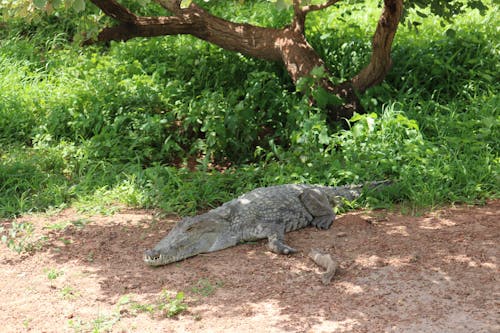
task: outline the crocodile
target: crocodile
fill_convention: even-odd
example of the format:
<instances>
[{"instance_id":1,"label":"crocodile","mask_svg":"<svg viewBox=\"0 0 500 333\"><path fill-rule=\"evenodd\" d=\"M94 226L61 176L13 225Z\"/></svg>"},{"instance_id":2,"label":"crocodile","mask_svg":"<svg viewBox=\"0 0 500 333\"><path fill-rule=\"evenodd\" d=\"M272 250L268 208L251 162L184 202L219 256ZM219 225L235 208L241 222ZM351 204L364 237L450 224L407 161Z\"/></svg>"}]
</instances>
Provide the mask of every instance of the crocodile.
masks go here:
<instances>
[{"instance_id":1,"label":"crocodile","mask_svg":"<svg viewBox=\"0 0 500 333\"><path fill-rule=\"evenodd\" d=\"M298 251L284 242L285 232L296 230L308 226L313 226L319 229L328 229L336 218L332 206L336 205L341 198L351 201L359 197L365 187L374 188L387 183L387 181L373 182L363 185L353 185L332 187L319 185L297 184L288 184L257 188L203 214L192 217L185 217L153 248L145 251L143 256L144 262L152 266L159 266L179 261L198 254L212 252L231 247L243 242L267 238L269 250L279 254L291 254Z\"/></svg>"}]
</instances>

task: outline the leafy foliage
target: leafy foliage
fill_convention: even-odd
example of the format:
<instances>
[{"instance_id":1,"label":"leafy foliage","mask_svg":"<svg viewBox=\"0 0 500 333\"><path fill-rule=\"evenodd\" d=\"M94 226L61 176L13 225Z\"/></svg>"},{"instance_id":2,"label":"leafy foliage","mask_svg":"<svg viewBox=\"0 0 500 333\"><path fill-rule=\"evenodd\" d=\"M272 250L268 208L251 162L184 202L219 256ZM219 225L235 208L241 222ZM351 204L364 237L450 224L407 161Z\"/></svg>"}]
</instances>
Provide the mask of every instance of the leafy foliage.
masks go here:
<instances>
[{"instance_id":1,"label":"leafy foliage","mask_svg":"<svg viewBox=\"0 0 500 333\"><path fill-rule=\"evenodd\" d=\"M451 19L456 16L464 13L468 10L473 9L478 9L483 15L488 8L488 2L479 0L454 0L450 1L442 0L417 0L406 3L408 9L415 9L418 16L425 18L427 15L424 11L427 7L432 14L443 17L447 19Z\"/></svg>"},{"instance_id":2,"label":"leafy foliage","mask_svg":"<svg viewBox=\"0 0 500 333\"><path fill-rule=\"evenodd\" d=\"M133 206L154 207L185 214L212 207L258 186L294 182L305 182L337 185L389 178L398 181L391 190L359 203L380 207L396 200L415 205L437 205L450 202L479 202L498 195L500 160L497 63L498 55L498 33L495 27L495 5L483 18L473 9L449 24L427 11L427 18L410 11L408 19L422 22L417 39L413 31L403 28L398 33L393 57L394 66L385 83L368 91L362 98L369 114L349 119L349 130L327 126L322 108L309 106L309 97L319 99L322 93L309 82L304 82L303 89L309 89L309 96L298 94L283 69L276 65L230 53L187 36L141 39L83 49L71 43L83 18L76 14L41 14L31 23L11 18L5 6L0 12L8 29L0 29L0 209L0 217L68 205L105 212L118 202ZM364 65L370 42L366 37L378 16L376 2L350 1L338 9L314 13L308 20L308 39L327 61L332 74L338 80L348 77ZM235 18L277 27L287 22L287 11L269 13L270 3L257 1L234 7ZM228 12L226 2L209 3L213 12ZM92 14L92 6L87 6L83 12Z\"/></svg>"}]
</instances>

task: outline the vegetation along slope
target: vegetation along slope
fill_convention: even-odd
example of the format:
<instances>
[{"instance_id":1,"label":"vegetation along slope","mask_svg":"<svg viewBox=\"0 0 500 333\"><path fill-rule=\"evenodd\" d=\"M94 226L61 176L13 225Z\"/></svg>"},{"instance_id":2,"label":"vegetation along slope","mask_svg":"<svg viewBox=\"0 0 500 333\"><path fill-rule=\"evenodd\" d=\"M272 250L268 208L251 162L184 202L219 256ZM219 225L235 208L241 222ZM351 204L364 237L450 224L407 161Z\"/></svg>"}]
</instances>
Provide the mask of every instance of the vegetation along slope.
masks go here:
<instances>
[{"instance_id":1,"label":"vegetation along slope","mask_svg":"<svg viewBox=\"0 0 500 333\"><path fill-rule=\"evenodd\" d=\"M386 191L356 204L377 207L399 202L412 209L457 202L480 203L489 198L498 198L500 133L498 6L487 0L488 10L470 9L449 21L426 10L409 10L394 39L392 55L393 66L382 84L370 88L360 97L365 113L355 113L348 121L330 122L321 103L311 103L311 96L320 101L308 82L294 82L285 68L279 63L256 59L223 49L188 35L130 39L126 42L97 43L87 46L80 46L86 34L95 34L87 16L70 9L53 12L38 11L30 20L13 15L12 1L0 4L0 217L10 217L25 213L73 206L83 210L109 211L117 204L139 207L158 207L170 212L188 214L215 206L255 187L286 183L311 183L337 185L387 179L397 181ZM325 61L334 82L342 82L369 62L372 35L380 12L377 1L345 1L327 9L309 14L306 24L307 39ZM290 11L277 9L274 3L263 1L216 1L203 4L213 14L230 16L230 20L272 27L283 27L290 18Z\"/></svg>"}]
</instances>

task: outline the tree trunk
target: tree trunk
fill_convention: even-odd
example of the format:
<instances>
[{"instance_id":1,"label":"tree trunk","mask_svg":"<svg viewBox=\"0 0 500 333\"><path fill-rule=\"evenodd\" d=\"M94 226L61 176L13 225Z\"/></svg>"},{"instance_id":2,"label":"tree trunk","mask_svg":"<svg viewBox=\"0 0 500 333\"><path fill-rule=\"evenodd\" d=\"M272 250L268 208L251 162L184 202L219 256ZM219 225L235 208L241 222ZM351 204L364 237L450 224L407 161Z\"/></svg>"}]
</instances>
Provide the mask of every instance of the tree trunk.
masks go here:
<instances>
[{"instance_id":1,"label":"tree trunk","mask_svg":"<svg viewBox=\"0 0 500 333\"><path fill-rule=\"evenodd\" d=\"M236 51L248 56L273 61L279 61L283 63L295 84L301 77L308 77L315 67L322 67L327 70L324 62L307 41L304 33L306 16L310 11L323 9L334 4L340 0L331 0L322 5L301 6L301 0L294 0L294 18L290 26L281 29L267 28L228 21L212 15L194 3L187 8L180 8L180 0L157 0L160 4L174 14L170 16L150 17L137 16L115 0L90 0L107 15L121 22L117 26L109 27L102 30L97 37L98 41L118 40L123 41L136 37L148 37L169 35L188 34L231 51ZM402 11L403 0L385 0L383 10L373 40L373 51L370 63L354 78L339 85L334 84L325 77L318 83L325 89L343 99L345 103L341 106L328 106L326 111L329 121L336 121L342 118L350 118L355 111L364 112L356 93L361 93L370 87L381 82L391 67L390 50ZM86 44L94 43L87 40Z\"/></svg>"},{"instance_id":2,"label":"tree trunk","mask_svg":"<svg viewBox=\"0 0 500 333\"><path fill-rule=\"evenodd\" d=\"M372 40L372 56L369 64L363 69L351 80L354 88L357 92L362 93L367 89L382 82L392 66L391 53L391 47L403 10L403 0L384 0L384 7Z\"/></svg>"}]
</instances>

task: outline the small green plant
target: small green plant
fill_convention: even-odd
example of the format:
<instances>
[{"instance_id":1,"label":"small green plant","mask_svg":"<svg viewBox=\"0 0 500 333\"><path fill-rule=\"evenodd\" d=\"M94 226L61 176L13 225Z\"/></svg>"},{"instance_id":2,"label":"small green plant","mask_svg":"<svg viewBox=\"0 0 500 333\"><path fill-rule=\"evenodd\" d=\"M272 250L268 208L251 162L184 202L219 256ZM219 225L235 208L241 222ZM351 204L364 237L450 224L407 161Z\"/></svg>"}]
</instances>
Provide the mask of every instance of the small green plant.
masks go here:
<instances>
[{"instance_id":1,"label":"small green plant","mask_svg":"<svg viewBox=\"0 0 500 333\"><path fill-rule=\"evenodd\" d=\"M153 315L155 313L156 307L154 304L143 304L135 302L132 302L131 305L131 309L136 312L147 313L148 313L151 315Z\"/></svg>"},{"instance_id":2,"label":"small green plant","mask_svg":"<svg viewBox=\"0 0 500 333\"><path fill-rule=\"evenodd\" d=\"M66 222L56 222L49 225L43 227L43 229L58 231L64 230L68 225L68 223Z\"/></svg>"},{"instance_id":3,"label":"small green plant","mask_svg":"<svg viewBox=\"0 0 500 333\"><path fill-rule=\"evenodd\" d=\"M81 229L87 225L89 222L90 224L90 220L86 218L82 218L75 220L69 222L72 224L72 225L80 229Z\"/></svg>"},{"instance_id":4,"label":"small green plant","mask_svg":"<svg viewBox=\"0 0 500 333\"><path fill-rule=\"evenodd\" d=\"M84 321L78 318L74 319L70 319L68 322L68 326L74 330L74 332L87 332L96 333L105 332L109 332L113 331L113 327L120 319L120 315L115 313L110 315L104 315L100 314L95 319L88 321Z\"/></svg>"},{"instance_id":5,"label":"small green plant","mask_svg":"<svg viewBox=\"0 0 500 333\"><path fill-rule=\"evenodd\" d=\"M90 322L90 325L92 329L91 331L92 333L105 332L111 332L113 327L120 319L120 318L119 314L114 314L110 315L99 315L97 318Z\"/></svg>"},{"instance_id":6,"label":"small green plant","mask_svg":"<svg viewBox=\"0 0 500 333\"><path fill-rule=\"evenodd\" d=\"M131 310L133 314L140 313L148 313L151 315L153 315L155 311L156 306L153 304L142 304L138 302L132 300L130 296L128 295L123 295L118 301L118 312L120 313L125 312L129 312L129 308Z\"/></svg>"},{"instance_id":7,"label":"small green plant","mask_svg":"<svg viewBox=\"0 0 500 333\"><path fill-rule=\"evenodd\" d=\"M166 317L173 317L179 314L184 311L188 308L184 301L184 292L178 292L174 298L169 297L165 290L162 294L163 303L160 303L159 310L163 312Z\"/></svg>"},{"instance_id":8,"label":"small green plant","mask_svg":"<svg viewBox=\"0 0 500 333\"><path fill-rule=\"evenodd\" d=\"M32 223L28 222L12 222L11 226L7 229L3 226L0 227L1 241L4 244L10 249L18 253L28 252L32 252L41 249L47 241L48 238L45 236L41 236L37 238L34 235L34 227Z\"/></svg>"},{"instance_id":9,"label":"small green plant","mask_svg":"<svg viewBox=\"0 0 500 333\"><path fill-rule=\"evenodd\" d=\"M215 281L215 283L212 283L209 279L203 278L198 280L196 284L190 289L193 293L201 295L205 297L211 296L216 290L217 289L223 286L223 282L219 280Z\"/></svg>"},{"instance_id":10,"label":"small green plant","mask_svg":"<svg viewBox=\"0 0 500 333\"><path fill-rule=\"evenodd\" d=\"M73 318L68 320L68 326L73 329L74 332L84 332L84 328L85 324L81 319L77 318Z\"/></svg>"},{"instance_id":11,"label":"small green plant","mask_svg":"<svg viewBox=\"0 0 500 333\"><path fill-rule=\"evenodd\" d=\"M123 306L128 306L133 313L147 313L152 316L156 314L161 314L161 316L170 318L175 316L185 311L188 307L184 300L185 300L185 296L183 292L177 292L173 298L167 290L163 290L155 303L141 303L132 301L128 295L122 297L118 302L118 307L120 312L123 311Z\"/></svg>"},{"instance_id":12,"label":"small green plant","mask_svg":"<svg viewBox=\"0 0 500 333\"><path fill-rule=\"evenodd\" d=\"M89 262L93 262L95 258L95 255L93 251L90 251L87 255L86 260Z\"/></svg>"},{"instance_id":13,"label":"small green plant","mask_svg":"<svg viewBox=\"0 0 500 333\"><path fill-rule=\"evenodd\" d=\"M22 323L24 328L27 329L28 329L30 324L33 319L31 318L27 318L23 320Z\"/></svg>"},{"instance_id":14,"label":"small green plant","mask_svg":"<svg viewBox=\"0 0 500 333\"><path fill-rule=\"evenodd\" d=\"M59 231L65 230L66 228L70 226L74 226L80 229L81 229L87 224L91 221L85 218L69 221L66 221L56 222L48 225L43 228L45 229Z\"/></svg>"},{"instance_id":15,"label":"small green plant","mask_svg":"<svg viewBox=\"0 0 500 333\"><path fill-rule=\"evenodd\" d=\"M70 286L65 286L60 290L61 296L65 299L71 300L76 298L79 297L80 294L74 288Z\"/></svg>"},{"instance_id":16,"label":"small green plant","mask_svg":"<svg viewBox=\"0 0 500 333\"><path fill-rule=\"evenodd\" d=\"M58 271L58 270L53 268L51 269L46 268L45 270L44 268L44 273L46 273L48 278L50 282L50 286L53 287L53 282L59 277L64 274L63 271Z\"/></svg>"},{"instance_id":17,"label":"small green plant","mask_svg":"<svg viewBox=\"0 0 500 333\"><path fill-rule=\"evenodd\" d=\"M71 239L67 239L67 238L62 237L58 239L62 242L63 242L64 245L68 245L72 243L72 240Z\"/></svg>"},{"instance_id":18,"label":"small green plant","mask_svg":"<svg viewBox=\"0 0 500 333\"><path fill-rule=\"evenodd\" d=\"M47 276L49 280L54 280L63 274L63 273L54 269L50 269L52 270L47 271Z\"/></svg>"}]
</instances>

